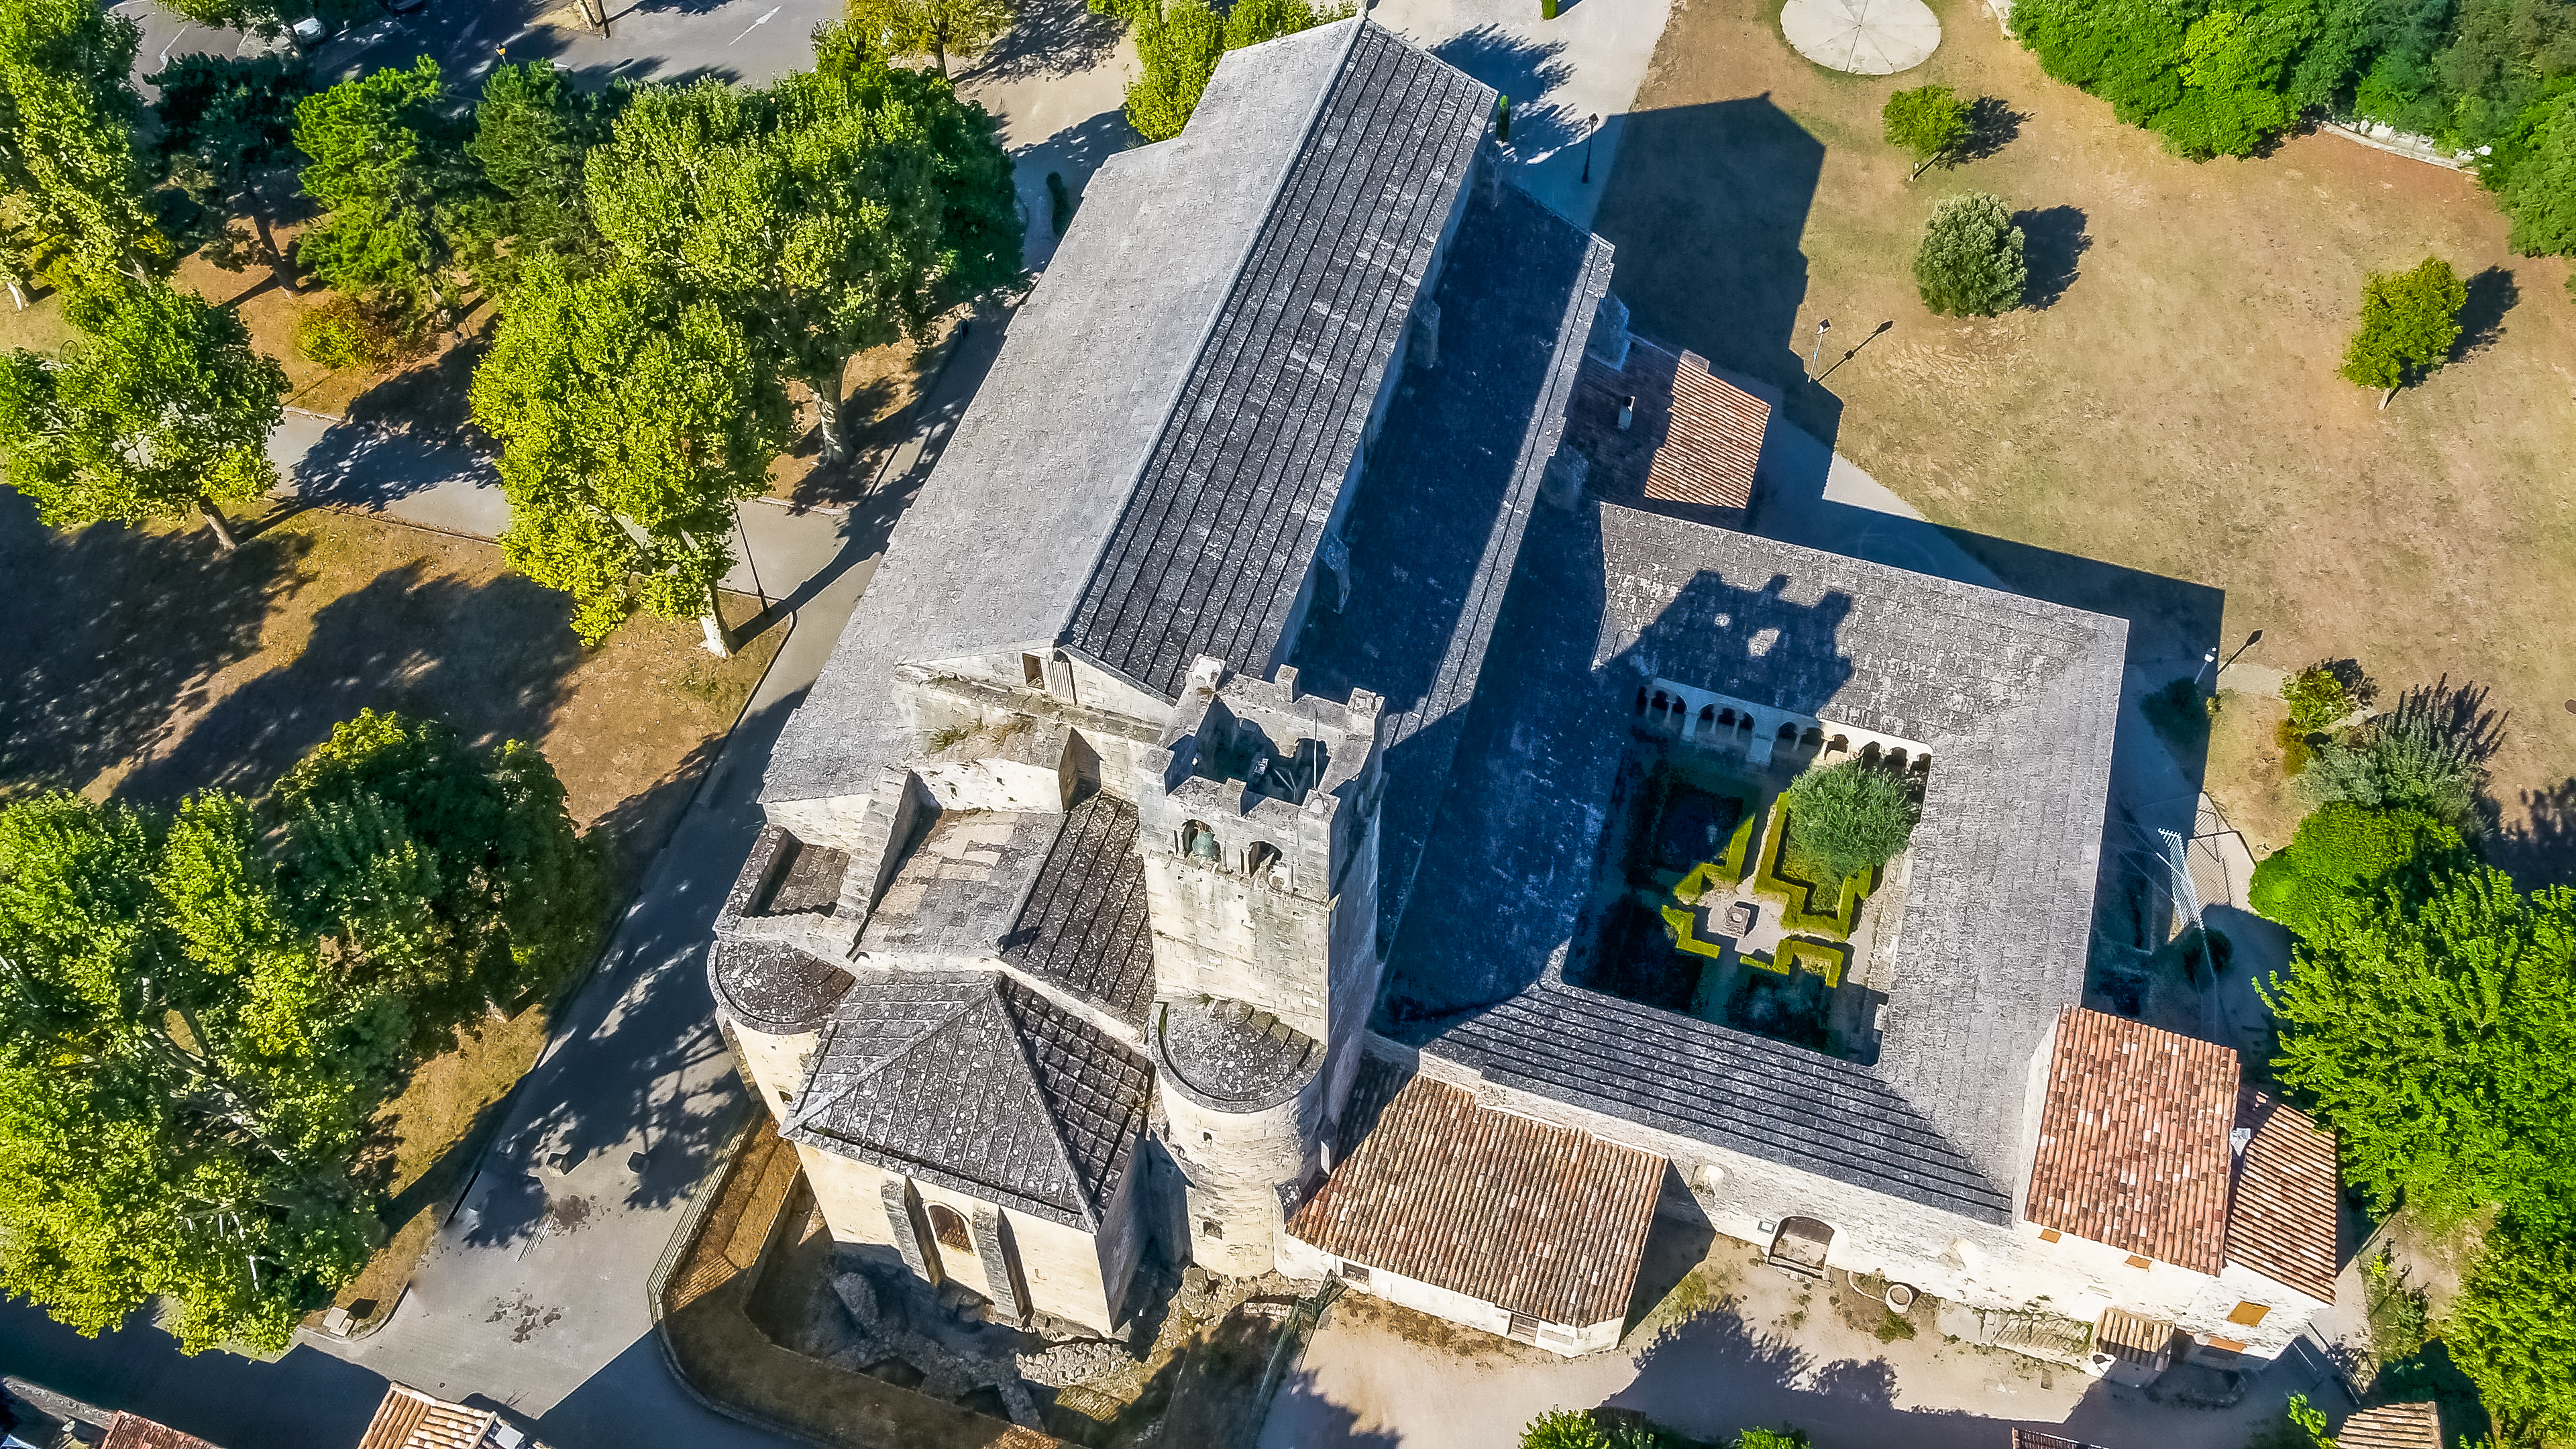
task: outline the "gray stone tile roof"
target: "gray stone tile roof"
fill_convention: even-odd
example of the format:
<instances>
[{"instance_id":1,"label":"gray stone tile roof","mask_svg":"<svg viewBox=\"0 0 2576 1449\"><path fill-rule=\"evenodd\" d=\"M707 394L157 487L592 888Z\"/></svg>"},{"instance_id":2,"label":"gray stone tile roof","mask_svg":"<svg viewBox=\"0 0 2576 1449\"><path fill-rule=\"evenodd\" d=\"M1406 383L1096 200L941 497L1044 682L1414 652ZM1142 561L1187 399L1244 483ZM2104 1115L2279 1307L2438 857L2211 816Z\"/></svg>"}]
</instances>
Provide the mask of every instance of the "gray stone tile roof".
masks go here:
<instances>
[{"instance_id":1,"label":"gray stone tile roof","mask_svg":"<svg viewBox=\"0 0 2576 1449\"><path fill-rule=\"evenodd\" d=\"M1089 183L1082 215L1030 297L1010 320L1008 341L948 444L933 477L897 527L867 594L774 751L761 798L776 801L863 794L907 749L891 696L896 665L1047 646L1064 637L1086 599L1118 658L1134 664L1160 649L1184 671L1198 643L1149 644L1116 632L1165 578L1101 572L1114 533L1144 538L1166 520L1128 507L1152 469L1157 498L1198 509L1186 558L1233 561L1252 592L1193 598L1211 641L1222 631L1282 627L1261 593L1285 567L1292 598L1343 468L1315 452L1356 424L1335 402L1365 378L1371 388L1402 318L1403 298L1386 298L1412 252L1400 221L1432 193L1455 145L1430 122L1457 116L1460 82L1435 83L1421 58L1366 21L1327 25L1227 56L1181 137L1112 157ZM1372 173L1353 144L1317 151L1315 137L1383 139L1391 121L1405 142L1391 159L1420 173L1395 179ZM1404 80L1380 109L1335 83L1362 40L1376 75ZM1376 227L1366 260L1314 246L1293 227L1310 225L1354 243ZM1174 411L1195 379L1201 404L1234 403L1221 439L1204 416ZM1229 507L1259 527L1239 538L1206 533L1207 522ZM1315 125L1331 94L1348 101L1331 127ZM1308 339L1292 327L1304 317L1324 330ZM1210 371L1220 365L1255 369L1229 379ZM1256 371L1277 399L1253 396Z\"/></svg>"},{"instance_id":2,"label":"gray stone tile roof","mask_svg":"<svg viewBox=\"0 0 2576 1449\"><path fill-rule=\"evenodd\" d=\"M1141 1057L1079 1017L998 973L863 972L833 1014L784 1136L952 1188L1000 1205L1094 1232L1126 1171L1145 1121L1151 1069Z\"/></svg>"},{"instance_id":3,"label":"gray stone tile roof","mask_svg":"<svg viewBox=\"0 0 2576 1449\"><path fill-rule=\"evenodd\" d=\"M792 944L773 940L746 940L719 934L710 946L709 981L718 1005L739 1022L777 1034L815 1029L850 986L851 976L842 968Z\"/></svg>"},{"instance_id":4,"label":"gray stone tile roof","mask_svg":"<svg viewBox=\"0 0 2576 1449\"><path fill-rule=\"evenodd\" d=\"M1096 792L1073 806L1010 933L1003 939L1002 957L1012 966L1058 986L1142 1030L1153 992L1151 940L1142 860L1137 847L1138 817L1133 804Z\"/></svg>"},{"instance_id":5,"label":"gray stone tile roof","mask_svg":"<svg viewBox=\"0 0 2576 1449\"><path fill-rule=\"evenodd\" d=\"M920 841L912 845L866 922L857 943L860 953L947 958L960 965L997 955L1015 909L1043 868L1066 817L1053 812L969 811L943 811Z\"/></svg>"},{"instance_id":6,"label":"gray stone tile roof","mask_svg":"<svg viewBox=\"0 0 2576 1449\"><path fill-rule=\"evenodd\" d=\"M1202 654L1257 671L1267 667L1336 504L1376 395L1494 105L1493 91L1372 23L1360 21L1349 56L1303 138L1301 152L1216 322L1074 614L1067 641L1129 677L1169 697Z\"/></svg>"},{"instance_id":7,"label":"gray stone tile roof","mask_svg":"<svg viewBox=\"0 0 2576 1449\"><path fill-rule=\"evenodd\" d=\"M2113 619L1702 525L1589 502L1535 524L1494 651L1514 668L1489 671L1425 858L1431 860L1389 962L1388 1028L1498 1076L1582 1091L1600 1109L1988 1220L2006 1220L2024 1171L2026 1069L2060 1008L2080 997L2126 631ZM1790 1046L1611 1000L1565 982L1599 842L1611 824L1625 701L1648 676L1920 742L1934 759L1898 918L1880 925L1900 941L1881 1052L1871 1067L1831 1063ZM1603 1048L1582 1084L1564 1083L1563 1041L1592 1032ZM1643 1011L1664 1028L1653 1051L1623 1050L1615 1022ZM1818 1113L1815 1092L1851 1111Z\"/></svg>"},{"instance_id":8,"label":"gray stone tile roof","mask_svg":"<svg viewBox=\"0 0 2576 1449\"><path fill-rule=\"evenodd\" d=\"M1257 1111L1272 1106L1298 1091L1324 1064L1323 1044L1280 1021L1275 1015L1240 1001L1200 996L1165 1000L1153 1035L1158 1058L1168 1069L1164 1081L1202 1103L1236 1111Z\"/></svg>"},{"instance_id":9,"label":"gray stone tile roof","mask_svg":"<svg viewBox=\"0 0 2576 1449\"><path fill-rule=\"evenodd\" d=\"M1473 187L1434 295L1440 318L1433 365L1410 365L1387 414L1345 524L1351 588L1346 602L1328 595L1313 608L1293 654L1303 689L1333 698L1367 688L1387 701L1380 734L1385 778L1381 819L1381 932L1392 939L1512 577L1541 477L1556 450L1590 319L1609 283L1612 250L1515 186Z\"/></svg>"}]
</instances>

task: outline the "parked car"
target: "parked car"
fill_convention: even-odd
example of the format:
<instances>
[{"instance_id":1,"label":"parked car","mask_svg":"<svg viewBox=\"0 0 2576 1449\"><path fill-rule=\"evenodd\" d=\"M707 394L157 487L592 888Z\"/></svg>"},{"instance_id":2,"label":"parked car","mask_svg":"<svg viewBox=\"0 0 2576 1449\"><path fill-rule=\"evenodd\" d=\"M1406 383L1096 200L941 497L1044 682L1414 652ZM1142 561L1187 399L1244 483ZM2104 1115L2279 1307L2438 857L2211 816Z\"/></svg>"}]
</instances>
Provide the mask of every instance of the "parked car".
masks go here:
<instances>
[{"instance_id":1,"label":"parked car","mask_svg":"<svg viewBox=\"0 0 2576 1449\"><path fill-rule=\"evenodd\" d=\"M310 51L318 48L330 38L329 32L318 18L307 17L296 21L289 28L289 36L298 49Z\"/></svg>"}]
</instances>

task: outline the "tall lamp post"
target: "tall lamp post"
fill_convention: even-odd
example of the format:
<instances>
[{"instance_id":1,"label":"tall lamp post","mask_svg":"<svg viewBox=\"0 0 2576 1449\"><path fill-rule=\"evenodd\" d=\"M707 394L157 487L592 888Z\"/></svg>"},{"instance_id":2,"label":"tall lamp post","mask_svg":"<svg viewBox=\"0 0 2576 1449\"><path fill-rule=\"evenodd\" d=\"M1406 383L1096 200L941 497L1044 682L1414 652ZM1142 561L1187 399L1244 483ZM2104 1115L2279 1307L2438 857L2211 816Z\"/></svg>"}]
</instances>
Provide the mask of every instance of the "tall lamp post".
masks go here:
<instances>
[{"instance_id":1,"label":"tall lamp post","mask_svg":"<svg viewBox=\"0 0 2576 1449\"><path fill-rule=\"evenodd\" d=\"M2209 675L2209 681L2214 689L2217 675L2223 675L2224 669L2230 666L2248 649L2263 638L2263 630L2257 629L2252 631L2244 642L2228 655L2226 661L2217 665L2216 675L2209 674L2209 666L2218 660L2218 652L2214 647L2206 652L2201 671L2195 677L2195 687L2200 683L2202 675Z\"/></svg>"},{"instance_id":2,"label":"tall lamp post","mask_svg":"<svg viewBox=\"0 0 2576 1449\"><path fill-rule=\"evenodd\" d=\"M1810 358L1806 370L1806 380L1812 381L1816 362L1820 355L1822 341L1830 326L1830 319L1821 317L1818 323Z\"/></svg>"},{"instance_id":3,"label":"tall lamp post","mask_svg":"<svg viewBox=\"0 0 2576 1449\"><path fill-rule=\"evenodd\" d=\"M738 501L734 506L738 536L742 543L744 560L755 585L755 592L760 601L763 615L769 611L770 606L753 557L747 532Z\"/></svg>"},{"instance_id":4,"label":"tall lamp post","mask_svg":"<svg viewBox=\"0 0 2576 1449\"><path fill-rule=\"evenodd\" d=\"M1601 117L1596 113L1588 116L1582 172L1580 179L1580 184L1588 184L1593 142L1601 123Z\"/></svg>"}]
</instances>

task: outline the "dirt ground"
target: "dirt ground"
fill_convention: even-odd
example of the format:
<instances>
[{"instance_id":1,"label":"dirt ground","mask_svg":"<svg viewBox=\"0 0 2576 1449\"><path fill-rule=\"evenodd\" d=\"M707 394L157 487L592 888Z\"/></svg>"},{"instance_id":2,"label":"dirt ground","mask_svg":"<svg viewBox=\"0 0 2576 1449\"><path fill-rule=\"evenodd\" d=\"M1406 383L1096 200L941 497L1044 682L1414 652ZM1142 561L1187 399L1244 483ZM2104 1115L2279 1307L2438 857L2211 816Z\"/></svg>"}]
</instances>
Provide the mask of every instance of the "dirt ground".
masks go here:
<instances>
[{"instance_id":1,"label":"dirt ground","mask_svg":"<svg viewBox=\"0 0 2576 1449\"><path fill-rule=\"evenodd\" d=\"M1963 540L2018 588L2134 618L2133 658L2188 673L2203 648L2265 633L2247 659L2293 670L2322 657L2357 656L2388 691L2441 678L2487 688L2509 727L2494 779L2509 862L2530 877L2576 871L2576 666L2563 642L2576 591L2576 316L2563 289L2568 260L2512 257L2504 220L2470 178L2325 135L2292 138L2269 158L2187 163L2083 93L2051 81L1974 0L1932 0L1946 33L1931 61L1899 76L1862 79L1813 67L1779 39L1776 0L1685 0L1663 38L1599 212L1598 230L1621 248L1615 285L1642 331L1793 389L1791 415ZM2410 266L2432 253L2471 279L2461 356L2388 407L2334 375L2366 272ZM2030 305L1995 319L1937 319L1910 282L1910 251L1935 200L1973 188L2007 197L2029 237ZM1908 158L1880 141L1878 111L1892 90L1934 82L2009 105L2014 133L1987 156L1907 182ZM2224 591L2221 625L2156 617L2130 569ZM1832 319L1818 387L1796 389L1819 318ZM2250 745L2211 763L2253 768Z\"/></svg>"}]
</instances>

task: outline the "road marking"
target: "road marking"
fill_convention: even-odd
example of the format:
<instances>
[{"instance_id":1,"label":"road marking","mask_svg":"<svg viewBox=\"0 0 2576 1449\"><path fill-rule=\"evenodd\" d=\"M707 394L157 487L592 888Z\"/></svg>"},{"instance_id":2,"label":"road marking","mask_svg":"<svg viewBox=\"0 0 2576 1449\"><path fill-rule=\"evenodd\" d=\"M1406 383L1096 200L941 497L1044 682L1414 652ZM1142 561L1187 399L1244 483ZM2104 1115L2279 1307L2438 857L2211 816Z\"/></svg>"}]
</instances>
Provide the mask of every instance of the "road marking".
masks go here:
<instances>
[{"instance_id":1,"label":"road marking","mask_svg":"<svg viewBox=\"0 0 2576 1449\"><path fill-rule=\"evenodd\" d=\"M161 64L166 68L170 51L187 33L192 26L184 22L180 29L162 49L158 57Z\"/></svg>"},{"instance_id":2,"label":"road marking","mask_svg":"<svg viewBox=\"0 0 2576 1449\"><path fill-rule=\"evenodd\" d=\"M728 42L728 46L738 43L740 39L745 38L761 25L766 23L781 11L784 6L774 7L754 21L749 27L732 41Z\"/></svg>"}]
</instances>

